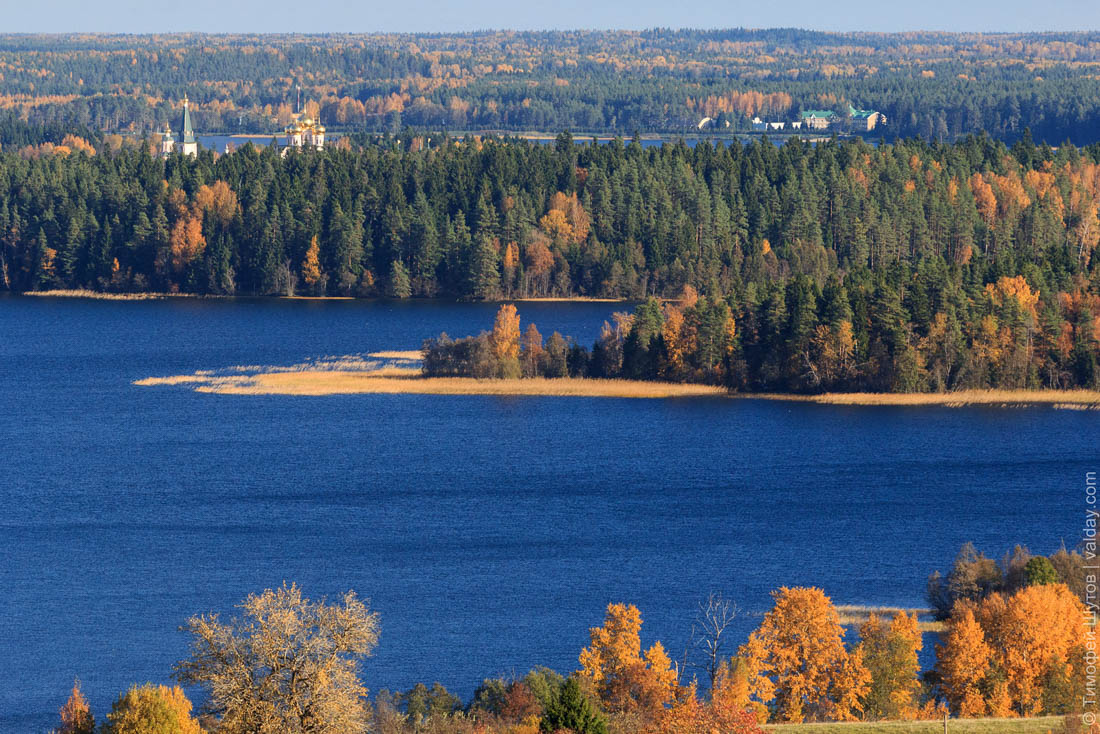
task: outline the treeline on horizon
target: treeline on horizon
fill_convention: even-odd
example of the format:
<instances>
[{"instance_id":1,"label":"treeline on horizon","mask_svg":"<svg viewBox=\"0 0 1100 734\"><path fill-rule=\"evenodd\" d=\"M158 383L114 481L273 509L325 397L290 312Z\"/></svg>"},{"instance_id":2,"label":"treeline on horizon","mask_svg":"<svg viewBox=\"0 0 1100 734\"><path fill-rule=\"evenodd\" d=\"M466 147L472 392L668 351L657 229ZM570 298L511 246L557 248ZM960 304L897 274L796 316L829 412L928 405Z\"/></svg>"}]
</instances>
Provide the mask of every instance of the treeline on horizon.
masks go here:
<instances>
[{"instance_id":1,"label":"treeline on horizon","mask_svg":"<svg viewBox=\"0 0 1100 734\"><path fill-rule=\"evenodd\" d=\"M0 154L0 288L20 291L79 288L105 291L449 297L485 299L582 295L625 299L680 298L688 289L703 297L680 315L687 325L733 319L716 349L711 339L670 378L729 382L746 389L924 391L976 387L1068 387L1096 385L1100 323L1100 270L1093 255L1100 237L1100 146L1051 148L1020 141L1010 149L986 137L933 146L917 139L876 147L859 142L670 145L646 149L636 142L580 146L564 133L554 146L488 139L463 143L445 139L429 149L381 144L285 155L249 146L229 155L161 158L123 140L92 145L78 136ZM811 363L827 351L836 369L817 370Z\"/></svg>"},{"instance_id":2,"label":"treeline on horizon","mask_svg":"<svg viewBox=\"0 0 1100 734\"><path fill-rule=\"evenodd\" d=\"M735 29L652 31L493 31L458 34L203 35L0 35L0 71L4 85L0 105L33 122L147 134L170 121L178 133L181 99L191 97L197 130L256 133L281 129L296 111L299 87L307 112L335 130L397 132L407 125L423 129L478 130L579 130L629 135L634 131L691 132L704 116L718 120L719 130L748 130L752 116L787 121L812 108L847 112L849 106L883 112L889 120L881 135L949 139L981 131L1012 141L1029 126L1038 140L1084 144L1100 140L1100 34L1095 32L990 34L926 32L897 34Z\"/></svg>"},{"instance_id":3,"label":"treeline on horizon","mask_svg":"<svg viewBox=\"0 0 1100 734\"><path fill-rule=\"evenodd\" d=\"M1093 708L1086 673L1097 661L1085 634L1096 610L1086 606L1086 557L1079 551L1033 556L1019 545L998 564L966 544L946 577L933 574L928 592L941 620L934 666L922 672L919 658L928 624L911 611L836 606L821 588L783 587L772 593L773 603L741 645L732 636L741 611L733 600L716 593L699 603L684 656L675 662L660 641L642 645L642 613L632 604L610 603L602 626L591 628L576 671L565 674L540 666L521 677L484 679L467 703L440 684L418 683L405 692L378 691L372 702L360 677L360 664L377 646L381 618L351 591L334 602L309 600L295 584L251 595L239 606L239 616L198 615L181 628L191 639L189 656L174 667L175 681L205 695L195 716L183 688L145 684L120 694L99 731L103 734L299 734L372 731L381 734L684 734L763 734L763 723L910 721L946 718L1064 716L1065 732L1084 732ZM61 711L57 734L95 734L92 710L77 682Z\"/></svg>"}]
</instances>

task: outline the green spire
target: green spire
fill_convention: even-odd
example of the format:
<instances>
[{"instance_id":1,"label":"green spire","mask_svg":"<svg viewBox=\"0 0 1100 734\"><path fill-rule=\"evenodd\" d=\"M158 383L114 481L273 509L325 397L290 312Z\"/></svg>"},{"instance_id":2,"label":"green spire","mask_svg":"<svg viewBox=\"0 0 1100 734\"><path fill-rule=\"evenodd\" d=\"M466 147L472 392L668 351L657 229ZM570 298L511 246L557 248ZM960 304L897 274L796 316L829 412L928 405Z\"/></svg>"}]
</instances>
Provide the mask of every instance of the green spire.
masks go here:
<instances>
[{"instance_id":1,"label":"green spire","mask_svg":"<svg viewBox=\"0 0 1100 734\"><path fill-rule=\"evenodd\" d=\"M194 135L189 112L189 101L185 95L184 104L183 133L183 143L191 143L195 142Z\"/></svg>"}]
</instances>

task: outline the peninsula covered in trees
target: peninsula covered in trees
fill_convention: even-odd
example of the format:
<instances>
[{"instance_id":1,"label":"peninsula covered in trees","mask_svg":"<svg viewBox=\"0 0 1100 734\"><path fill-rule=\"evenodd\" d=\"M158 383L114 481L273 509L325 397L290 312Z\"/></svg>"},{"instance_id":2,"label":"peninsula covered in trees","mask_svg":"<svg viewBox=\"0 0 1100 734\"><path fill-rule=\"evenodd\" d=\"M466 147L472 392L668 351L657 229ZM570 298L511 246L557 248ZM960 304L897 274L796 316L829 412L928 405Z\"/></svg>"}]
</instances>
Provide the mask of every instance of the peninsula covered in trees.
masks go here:
<instances>
[{"instance_id":1,"label":"peninsula covered in trees","mask_svg":"<svg viewBox=\"0 0 1100 734\"><path fill-rule=\"evenodd\" d=\"M554 146L490 139L419 149L376 143L357 149L279 154L249 146L230 155L158 158L142 147L96 148L79 138L64 146L0 152L0 287L18 291L76 288L110 291L504 298L583 295L638 300L700 295L680 316L720 335L665 377L731 383L750 390L944 391L970 387L1095 387L1100 323L1100 274L1094 252L1100 239L1100 148L1036 146L1025 139L1009 148L986 137L933 146L916 139L875 147L859 142L670 145L646 149L636 143L582 145L563 134ZM644 320L638 343L648 348L659 327Z\"/></svg>"}]
</instances>

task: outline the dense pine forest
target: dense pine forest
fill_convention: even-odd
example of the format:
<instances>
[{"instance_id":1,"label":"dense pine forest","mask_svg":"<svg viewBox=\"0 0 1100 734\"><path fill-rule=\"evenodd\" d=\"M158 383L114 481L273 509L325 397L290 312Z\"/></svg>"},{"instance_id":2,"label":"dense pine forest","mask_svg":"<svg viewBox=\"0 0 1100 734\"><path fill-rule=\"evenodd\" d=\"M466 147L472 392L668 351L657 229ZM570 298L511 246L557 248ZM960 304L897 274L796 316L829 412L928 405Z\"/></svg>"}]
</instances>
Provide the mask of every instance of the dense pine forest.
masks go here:
<instances>
[{"instance_id":1,"label":"dense pine forest","mask_svg":"<svg viewBox=\"0 0 1100 734\"><path fill-rule=\"evenodd\" d=\"M197 130L267 132L288 124L300 97L310 114L335 130L397 132L406 124L421 129L476 130L579 130L630 135L634 130L674 132L693 130L704 117L713 118L722 131L748 130L753 115L773 120L794 120L804 110L834 110L845 116L849 105L885 113L888 123L872 134L946 140L981 131L1012 142L1028 127L1038 141L1084 144L1100 140L1100 34L1095 32L1010 34L906 33L827 33L798 30L655 30L643 31L480 32L467 34L269 35L0 35L0 106L36 123L57 123L117 132L148 132L178 121L180 99L190 96Z\"/></svg>"},{"instance_id":2,"label":"dense pine forest","mask_svg":"<svg viewBox=\"0 0 1100 734\"><path fill-rule=\"evenodd\" d=\"M1022 140L1010 149L984 136L954 144L929 144L918 139L875 147L859 141L807 143L643 147L635 141L583 146L564 133L553 147L491 138L468 143L447 141L418 150L417 140L280 156L274 149L246 146L230 155L158 158L141 146L100 141L100 150L76 135L0 154L0 287L15 291L80 288L107 291L493 298L589 296L627 299L684 298L679 316L696 335L672 378L729 382L744 389L937 391L966 387L1067 387L1096 385L1100 319L1100 269L1092 257L1100 236L1100 147L1051 149ZM653 315L643 342L664 328L668 313ZM615 330L624 344L630 323Z\"/></svg>"}]
</instances>

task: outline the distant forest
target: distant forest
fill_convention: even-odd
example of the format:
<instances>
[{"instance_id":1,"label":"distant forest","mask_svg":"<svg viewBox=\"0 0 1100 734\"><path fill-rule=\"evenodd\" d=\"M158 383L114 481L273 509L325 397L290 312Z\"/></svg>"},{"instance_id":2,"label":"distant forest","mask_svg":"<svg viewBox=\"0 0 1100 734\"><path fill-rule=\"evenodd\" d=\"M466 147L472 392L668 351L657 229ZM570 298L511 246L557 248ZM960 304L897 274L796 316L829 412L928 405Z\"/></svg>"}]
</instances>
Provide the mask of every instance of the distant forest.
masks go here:
<instances>
[{"instance_id":1,"label":"distant forest","mask_svg":"<svg viewBox=\"0 0 1100 734\"><path fill-rule=\"evenodd\" d=\"M1100 336L1100 269L1094 256L1100 237L1100 146L1051 148L1022 139L1010 148L985 136L935 145L916 139L875 147L861 141L706 144L645 148L636 141L582 146L563 133L553 146L488 138L472 142L379 141L359 147L288 153L248 145L229 155L157 158L144 146L110 138L91 142L70 133L57 144L48 141L0 153L0 288L16 291L83 288L106 291L448 297L483 299L580 295L642 300L652 297L683 299L689 339L677 379L728 380L746 389L941 390L983 386L1060 388L1097 385Z\"/></svg>"},{"instance_id":2,"label":"distant forest","mask_svg":"<svg viewBox=\"0 0 1100 734\"><path fill-rule=\"evenodd\" d=\"M691 131L704 116L716 119L721 130L747 130L752 116L786 121L811 108L847 113L848 105L884 112L888 122L872 135L949 140L980 131L1012 143L1027 127L1038 142L1087 144L1100 139L1100 33L962 34L927 32L897 34L816 32L799 30L654 30L644 31L483 32L466 34L278 35L0 35L0 106L31 122L143 133L178 123L180 99L192 98L196 128L207 131L273 131L288 123L300 97L306 111L335 130L396 133L404 127L459 131L575 130L614 133Z\"/></svg>"}]
</instances>

